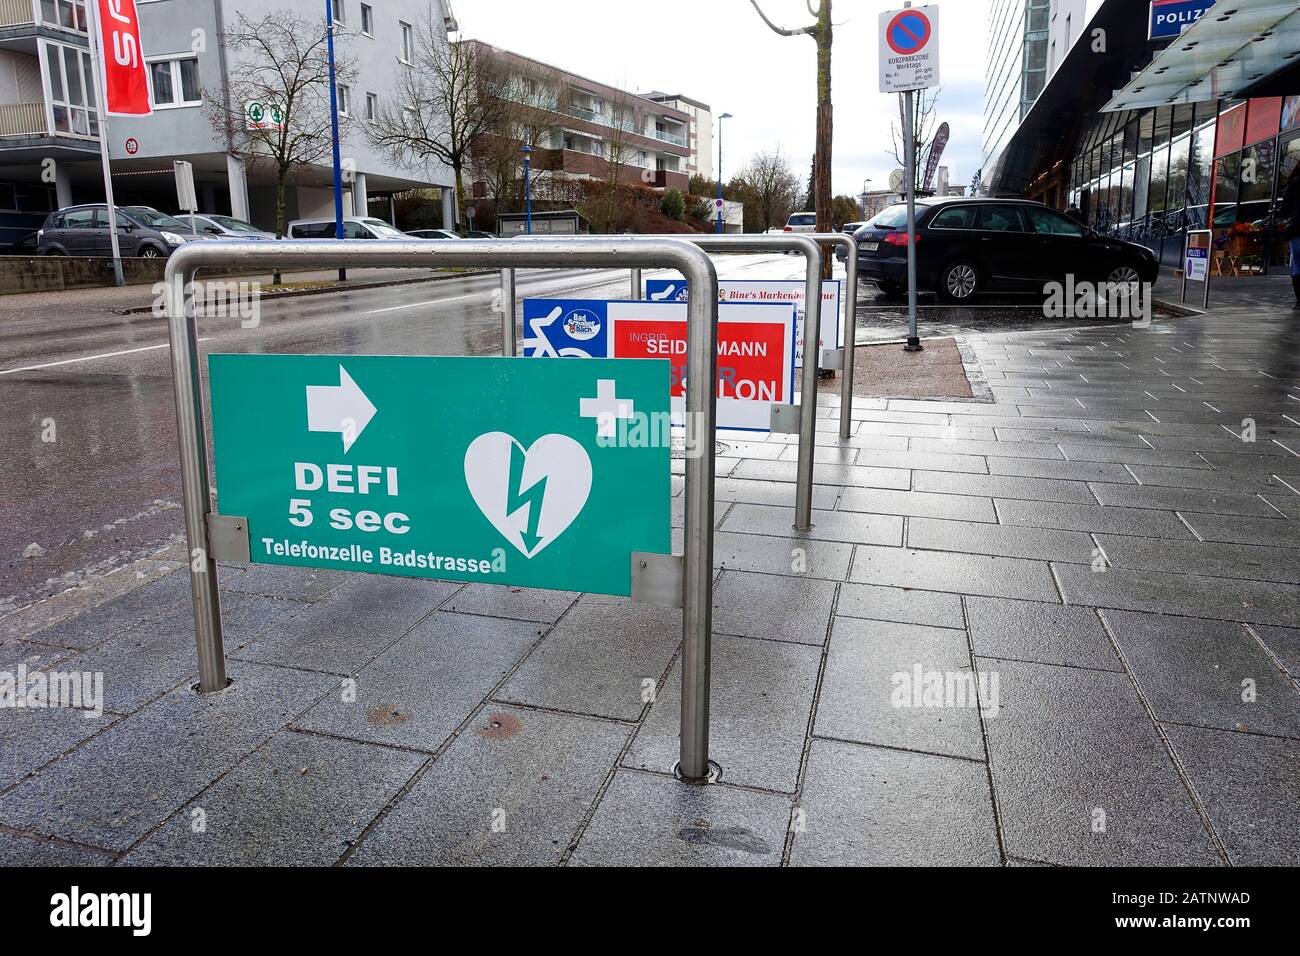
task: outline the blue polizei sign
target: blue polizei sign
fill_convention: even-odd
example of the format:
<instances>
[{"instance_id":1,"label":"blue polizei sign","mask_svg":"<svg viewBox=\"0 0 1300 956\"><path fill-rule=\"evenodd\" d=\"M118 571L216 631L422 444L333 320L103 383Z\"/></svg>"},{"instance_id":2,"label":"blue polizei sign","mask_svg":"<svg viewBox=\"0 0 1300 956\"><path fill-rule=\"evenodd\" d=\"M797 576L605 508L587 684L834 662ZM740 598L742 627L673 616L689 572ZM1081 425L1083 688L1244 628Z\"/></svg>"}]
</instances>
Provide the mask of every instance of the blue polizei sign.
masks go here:
<instances>
[{"instance_id":1,"label":"blue polizei sign","mask_svg":"<svg viewBox=\"0 0 1300 956\"><path fill-rule=\"evenodd\" d=\"M1198 21L1214 4L1215 0L1151 0L1149 18L1149 39L1153 40L1177 37L1186 29Z\"/></svg>"}]
</instances>

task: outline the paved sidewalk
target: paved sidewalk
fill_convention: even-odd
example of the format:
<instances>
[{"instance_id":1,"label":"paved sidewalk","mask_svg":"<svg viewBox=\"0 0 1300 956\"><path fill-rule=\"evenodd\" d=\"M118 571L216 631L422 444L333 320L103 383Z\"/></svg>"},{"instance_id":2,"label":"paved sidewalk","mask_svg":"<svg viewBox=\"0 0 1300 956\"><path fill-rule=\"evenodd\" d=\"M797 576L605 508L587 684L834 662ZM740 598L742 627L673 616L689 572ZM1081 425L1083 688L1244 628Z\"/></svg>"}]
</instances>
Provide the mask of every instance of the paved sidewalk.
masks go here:
<instances>
[{"instance_id":1,"label":"paved sidewalk","mask_svg":"<svg viewBox=\"0 0 1300 956\"><path fill-rule=\"evenodd\" d=\"M96 721L68 711L0 710L0 863L549 864L1297 864L1300 778L1300 388L1300 323L1285 313L1223 307L1209 315L1154 324L970 336L993 402L859 399L852 438L837 440L835 396L821 396L814 531L792 533L795 457L792 435L731 442L718 463L712 756L724 769L720 784L692 786L674 780L680 675L680 614L605 597L264 567L225 568L222 581L232 688L216 698L196 697L188 579L172 555L117 581L120 595L92 608L71 594L0 619L0 667L104 672L107 713ZM965 674L981 695L959 700Z\"/></svg>"}]
</instances>

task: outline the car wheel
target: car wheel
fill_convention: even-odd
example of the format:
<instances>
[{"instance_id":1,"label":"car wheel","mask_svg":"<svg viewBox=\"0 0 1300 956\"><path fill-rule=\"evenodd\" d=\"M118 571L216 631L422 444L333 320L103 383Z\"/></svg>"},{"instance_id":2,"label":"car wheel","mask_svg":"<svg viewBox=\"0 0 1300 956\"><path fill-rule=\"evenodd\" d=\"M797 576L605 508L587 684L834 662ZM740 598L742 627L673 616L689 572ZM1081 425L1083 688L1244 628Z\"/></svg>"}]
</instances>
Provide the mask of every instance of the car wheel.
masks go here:
<instances>
[{"instance_id":1,"label":"car wheel","mask_svg":"<svg viewBox=\"0 0 1300 956\"><path fill-rule=\"evenodd\" d=\"M941 271L938 282L940 295L947 301L962 304L971 302L980 291L980 278L975 266L968 261L959 261L950 264Z\"/></svg>"},{"instance_id":2,"label":"car wheel","mask_svg":"<svg viewBox=\"0 0 1300 956\"><path fill-rule=\"evenodd\" d=\"M66 256L66 252L56 248L49 248L44 254L48 256Z\"/></svg>"},{"instance_id":3,"label":"car wheel","mask_svg":"<svg viewBox=\"0 0 1300 956\"><path fill-rule=\"evenodd\" d=\"M161 252L156 246L145 246L139 250L138 254L140 258L149 259L158 259L163 257Z\"/></svg>"},{"instance_id":4,"label":"car wheel","mask_svg":"<svg viewBox=\"0 0 1300 956\"><path fill-rule=\"evenodd\" d=\"M1113 284L1126 284L1139 283L1141 280L1138 270L1130 266L1124 265L1115 267L1109 274L1107 282Z\"/></svg>"}]
</instances>

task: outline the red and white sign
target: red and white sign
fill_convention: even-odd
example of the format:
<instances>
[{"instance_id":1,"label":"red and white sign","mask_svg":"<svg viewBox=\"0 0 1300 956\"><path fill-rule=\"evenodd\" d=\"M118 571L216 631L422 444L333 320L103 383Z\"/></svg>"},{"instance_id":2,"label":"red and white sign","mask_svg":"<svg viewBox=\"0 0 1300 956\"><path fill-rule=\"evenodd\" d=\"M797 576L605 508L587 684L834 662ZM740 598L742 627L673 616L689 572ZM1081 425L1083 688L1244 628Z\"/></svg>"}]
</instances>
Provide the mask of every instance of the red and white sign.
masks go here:
<instances>
[{"instance_id":1,"label":"red and white sign","mask_svg":"<svg viewBox=\"0 0 1300 956\"><path fill-rule=\"evenodd\" d=\"M794 363L794 307L789 304L720 304L717 351L717 428L770 431L772 403L793 403ZM671 402L673 425L683 424L687 365L687 308L683 302L610 302L607 307L610 357L623 358L668 358L671 363Z\"/></svg>"},{"instance_id":2,"label":"red and white sign","mask_svg":"<svg viewBox=\"0 0 1300 956\"><path fill-rule=\"evenodd\" d=\"M135 0L92 0L96 5L102 79L107 114L111 116L143 116L152 114L146 65L144 59Z\"/></svg>"},{"instance_id":3,"label":"red and white sign","mask_svg":"<svg viewBox=\"0 0 1300 956\"><path fill-rule=\"evenodd\" d=\"M125 140L124 148L128 155L135 155L139 152L140 146L139 142L136 138L132 137Z\"/></svg>"}]
</instances>

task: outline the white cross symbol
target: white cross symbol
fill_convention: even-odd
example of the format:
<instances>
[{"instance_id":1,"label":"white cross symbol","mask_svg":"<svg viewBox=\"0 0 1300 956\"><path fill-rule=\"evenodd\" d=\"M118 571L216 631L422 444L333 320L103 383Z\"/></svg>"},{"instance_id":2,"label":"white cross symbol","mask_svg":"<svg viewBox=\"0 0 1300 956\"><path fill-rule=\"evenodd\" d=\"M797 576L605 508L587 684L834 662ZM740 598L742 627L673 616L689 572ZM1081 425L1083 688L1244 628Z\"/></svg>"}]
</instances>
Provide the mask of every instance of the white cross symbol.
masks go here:
<instances>
[{"instance_id":1,"label":"white cross symbol","mask_svg":"<svg viewBox=\"0 0 1300 956\"><path fill-rule=\"evenodd\" d=\"M616 398L616 381L609 379L598 379L597 384L597 394L595 398L580 398L580 417L597 418L597 437L611 438L617 434L617 419L631 419L634 415L634 404L632 400Z\"/></svg>"}]
</instances>

